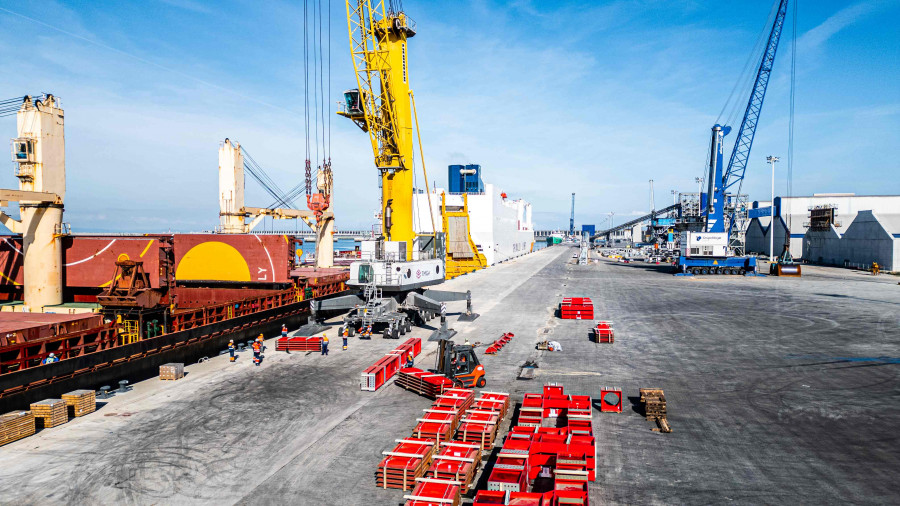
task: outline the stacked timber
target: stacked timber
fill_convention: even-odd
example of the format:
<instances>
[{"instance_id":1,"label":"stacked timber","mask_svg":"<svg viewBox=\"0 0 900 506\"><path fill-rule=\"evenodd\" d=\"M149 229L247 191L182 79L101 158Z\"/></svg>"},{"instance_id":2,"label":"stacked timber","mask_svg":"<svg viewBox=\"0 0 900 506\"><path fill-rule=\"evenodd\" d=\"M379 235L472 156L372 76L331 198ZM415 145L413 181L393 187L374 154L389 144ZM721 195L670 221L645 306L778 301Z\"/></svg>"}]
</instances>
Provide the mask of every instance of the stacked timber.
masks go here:
<instances>
[{"instance_id":1,"label":"stacked timber","mask_svg":"<svg viewBox=\"0 0 900 506\"><path fill-rule=\"evenodd\" d=\"M660 428L652 430L667 433L673 432L667 421L667 412L666 399L662 389L648 388L640 388L640 401L644 404L644 408L646 419L656 421Z\"/></svg>"},{"instance_id":2,"label":"stacked timber","mask_svg":"<svg viewBox=\"0 0 900 506\"><path fill-rule=\"evenodd\" d=\"M160 380L176 380L180 379L184 377L184 363L168 363L160 366Z\"/></svg>"},{"instance_id":3,"label":"stacked timber","mask_svg":"<svg viewBox=\"0 0 900 506\"><path fill-rule=\"evenodd\" d=\"M410 490L414 487L416 480L424 475L430 464L435 450L435 440L420 438L407 438L405 439L397 440L397 444L392 451L381 452L385 456L379 464L376 473L376 485L384 489L389 488L395 488L405 490Z\"/></svg>"},{"instance_id":4,"label":"stacked timber","mask_svg":"<svg viewBox=\"0 0 900 506\"><path fill-rule=\"evenodd\" d=\"M417 368L402 368L398 373L395 383L403 388L413 391L428 398L435 399L444 392L444 390L452 387L452 381L446 377L440 374L431 373Z\"/></svg>"},{"instance_id":5,"label":"stacked timber","mask_svg":"<svg viewBox=\"0 0 900 506\"><path fill-rule=\"evenodd\" d=\"M34 434L35 432L35 419L31 411L16 411L0 415L0 446Z\"/></svg>"},{"instance_id":6,"label":"stacked timber","mask_svg":"<svg viewBox=\"0 0 900 506\"><path fill-rule=\"evenodd\" d=\"M96 409L95 391L91 390L77 390L61 395L61 397L66 403L72 416L79 417L94 412Z\"/></svg>"},{"instance_id":7,"label":"stacked timber","mask_svg":"<svg viewBox=\"0 0 900 506\"><path fill-rule=\"evenodd\" d=\"M664 393L662 389L646 388L640 388L640 402L644 404L645 415L647 420L653 420L662 416L666 416L666 401Z\"/></svg>"},{"instance_id":8,"label":"stacked timber","mask_svg":"<svg viewBox=\"0 0 900 506\"><path fill-rule=\"evenodd\" d=\"M66 401L59 399L47 399L30 404L30 408L35 420L40 422L43 428L51 428L68 422L68 411Z\"/></svg>"}]
</instances>

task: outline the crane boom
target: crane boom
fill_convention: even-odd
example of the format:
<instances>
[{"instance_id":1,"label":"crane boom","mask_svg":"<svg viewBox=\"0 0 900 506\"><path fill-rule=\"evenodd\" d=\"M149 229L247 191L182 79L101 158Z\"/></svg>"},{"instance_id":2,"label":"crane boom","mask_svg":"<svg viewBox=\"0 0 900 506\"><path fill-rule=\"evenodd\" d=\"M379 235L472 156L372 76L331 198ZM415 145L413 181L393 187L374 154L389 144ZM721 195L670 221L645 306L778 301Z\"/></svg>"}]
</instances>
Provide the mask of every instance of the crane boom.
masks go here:
<instances>
[{"instance_id":1,"label":"crane boom","mask_svg":"<svg viewBox=\"0 0 900 506\"><path fill-rule=\"evenodd\" d=\"M376 167L379 171L382 191L381 200L382 234L386 240L406 242L406 260L412 259L414 233L413 222L413 182L412 159L413 155L412 122L407 57L407 39L415 35L415 23L404 13L387 10L383 0L346 0L351 52L358 88L345 92L345 109L338 113L353 120L358 126L369 134Z\"/></svg>"},{"instance_id":2,"label":"crane boom","mask_svg":"<svg viewBox=\"0 0 900 506\"><path fill-rule=\"evenodd\" d=\"M731 127L716 125L713 128L710 157L709 187L706 213L706 232L728 232L730 237L734 232L733 228L737 206L733 208L729 217L724 215L727 191L737 185L737 190L731 193L738 193L745 176L746 168L774 62L786 14L788 0L780 0L779 4L750 96L727 166L723 171L723 139L730 131Z\"/></svg>"}]
</instances>

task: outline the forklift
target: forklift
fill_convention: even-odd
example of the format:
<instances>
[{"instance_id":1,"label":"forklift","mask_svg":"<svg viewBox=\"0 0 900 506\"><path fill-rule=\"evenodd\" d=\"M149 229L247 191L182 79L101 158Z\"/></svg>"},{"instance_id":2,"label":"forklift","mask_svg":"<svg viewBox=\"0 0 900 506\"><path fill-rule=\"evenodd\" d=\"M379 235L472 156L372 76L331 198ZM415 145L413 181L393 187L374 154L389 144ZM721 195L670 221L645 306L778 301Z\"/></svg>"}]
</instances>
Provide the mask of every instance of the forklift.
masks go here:
<instances>
[{"instance_id":1,"label":"forklift","mask_svg":"<svg viewBox=\"0 0 900 506\"><path fill-rule=\"evenodd\" d=\"M475 387L482 388L486 385L486 380L484 367L480 363L475 353L474 347L468 344L456 345L451 339L440 339L439 344L437 367L430 371L443 375L452 380L455 386L466 388L471 388Z\"/></svg>"}]
</instances>

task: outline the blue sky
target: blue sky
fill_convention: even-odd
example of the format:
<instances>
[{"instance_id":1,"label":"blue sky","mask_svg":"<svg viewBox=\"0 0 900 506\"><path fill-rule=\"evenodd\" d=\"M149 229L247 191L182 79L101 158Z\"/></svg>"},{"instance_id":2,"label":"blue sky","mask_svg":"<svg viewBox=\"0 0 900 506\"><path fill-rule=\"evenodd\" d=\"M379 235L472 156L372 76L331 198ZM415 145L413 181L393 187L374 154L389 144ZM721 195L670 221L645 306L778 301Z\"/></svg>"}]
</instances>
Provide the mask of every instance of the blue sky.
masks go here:
<instances>
[{"instance_id":1,"label":"blue sky","mask_svg":"<svg viewBox=\"0 0 900 506\"><path fill-rule=\"evenodd\" d=\"M418 35L410 42L410 69L430 177L445 186L448 163L481 163L487 180L511 195L533 202L537 228L567 227L570 192L576 192L576 223L601 223L611 211L620 220L649 209L648 180L655 179L657 206L671 201L670 190L692 191L705 162L709 134L764 25L771 6L768 0L739 2L661 1L580 2L494 1L432 2L405 0L404 9L418 22ZM1 7L69 32L65 33L0 10L0 61L5 62L0 99L41 91L61 96L66 113L68 185L65 217L76 231L201 231L217 225L217 147L225 137L239 140L284 189L302 181L305 154L302 2L165 0L70 2L0 0ZM900 163L893 152L900 129L900 1L864 0L857 2L799 0L793 193L851 192L866 194L900 194ZM369 227L378 201L375 172L367 136L346 119L333 117L331 146L339 228ZM769 176L765 155L782 156L776 191L784 194L788 138L791 20L789 16L750 160L745 188L753 200L768 200ZM331 2L331 100L355 85L350 59L344 3ZM247 205L269 205L270 199L248 179ZM16 187L11 161L0 173L0 187ZM0 136L15 137L14 118L0 118Z\"/></svg>"}]
</instances>

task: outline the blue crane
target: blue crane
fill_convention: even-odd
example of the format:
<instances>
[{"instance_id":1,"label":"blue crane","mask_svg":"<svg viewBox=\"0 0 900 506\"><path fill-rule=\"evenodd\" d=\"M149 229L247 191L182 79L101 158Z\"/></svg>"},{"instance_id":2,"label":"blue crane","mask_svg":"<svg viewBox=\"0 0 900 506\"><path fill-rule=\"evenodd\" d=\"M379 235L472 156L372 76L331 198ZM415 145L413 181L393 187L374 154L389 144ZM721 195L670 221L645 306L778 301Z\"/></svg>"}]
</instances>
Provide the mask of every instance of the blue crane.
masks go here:
<instances>
[{"instance_id":1,"label":"blue crane","mask_svg":"<svg viewBox=\"0 0 900 506\"><path fill-rule=\"evenodd\" d=\"M724 137L731 131L729 126L713 125L710 158L708 196L706 206L706 232L727 232L731 237L736 207L727 221L727 231L724 212L726 195L729 190L737 186L736 194L740 192L740 188L745 176L746 168L774 62L785 18L788 0L780 0L779 5L757 73L755 81L727 167L723 172L723 156L722 145Z\"/></svg>"},{"instance_id":2,"label":"blue crane","mask_svg":"<svg viewBox=\"0 0 900 506\"><path fill-rule=\"evenodd\" d=\"M773 24L756 75L755 81L727 167L723 168L723 138L731 132L731 126L713 125L709 157L708 190L701 198L703 209L704 226L702 232L686 232L682 237L681 252L677 266L682 275L703 274L756 274L756 258L744 256L743 245L739 247L735 238L738 231L734 227L738 210L738 198L767 89L785 19L788 0L780 0ZM734 202L726 216L726 201L731 197Z\"/></svg>"}]
</instances>

